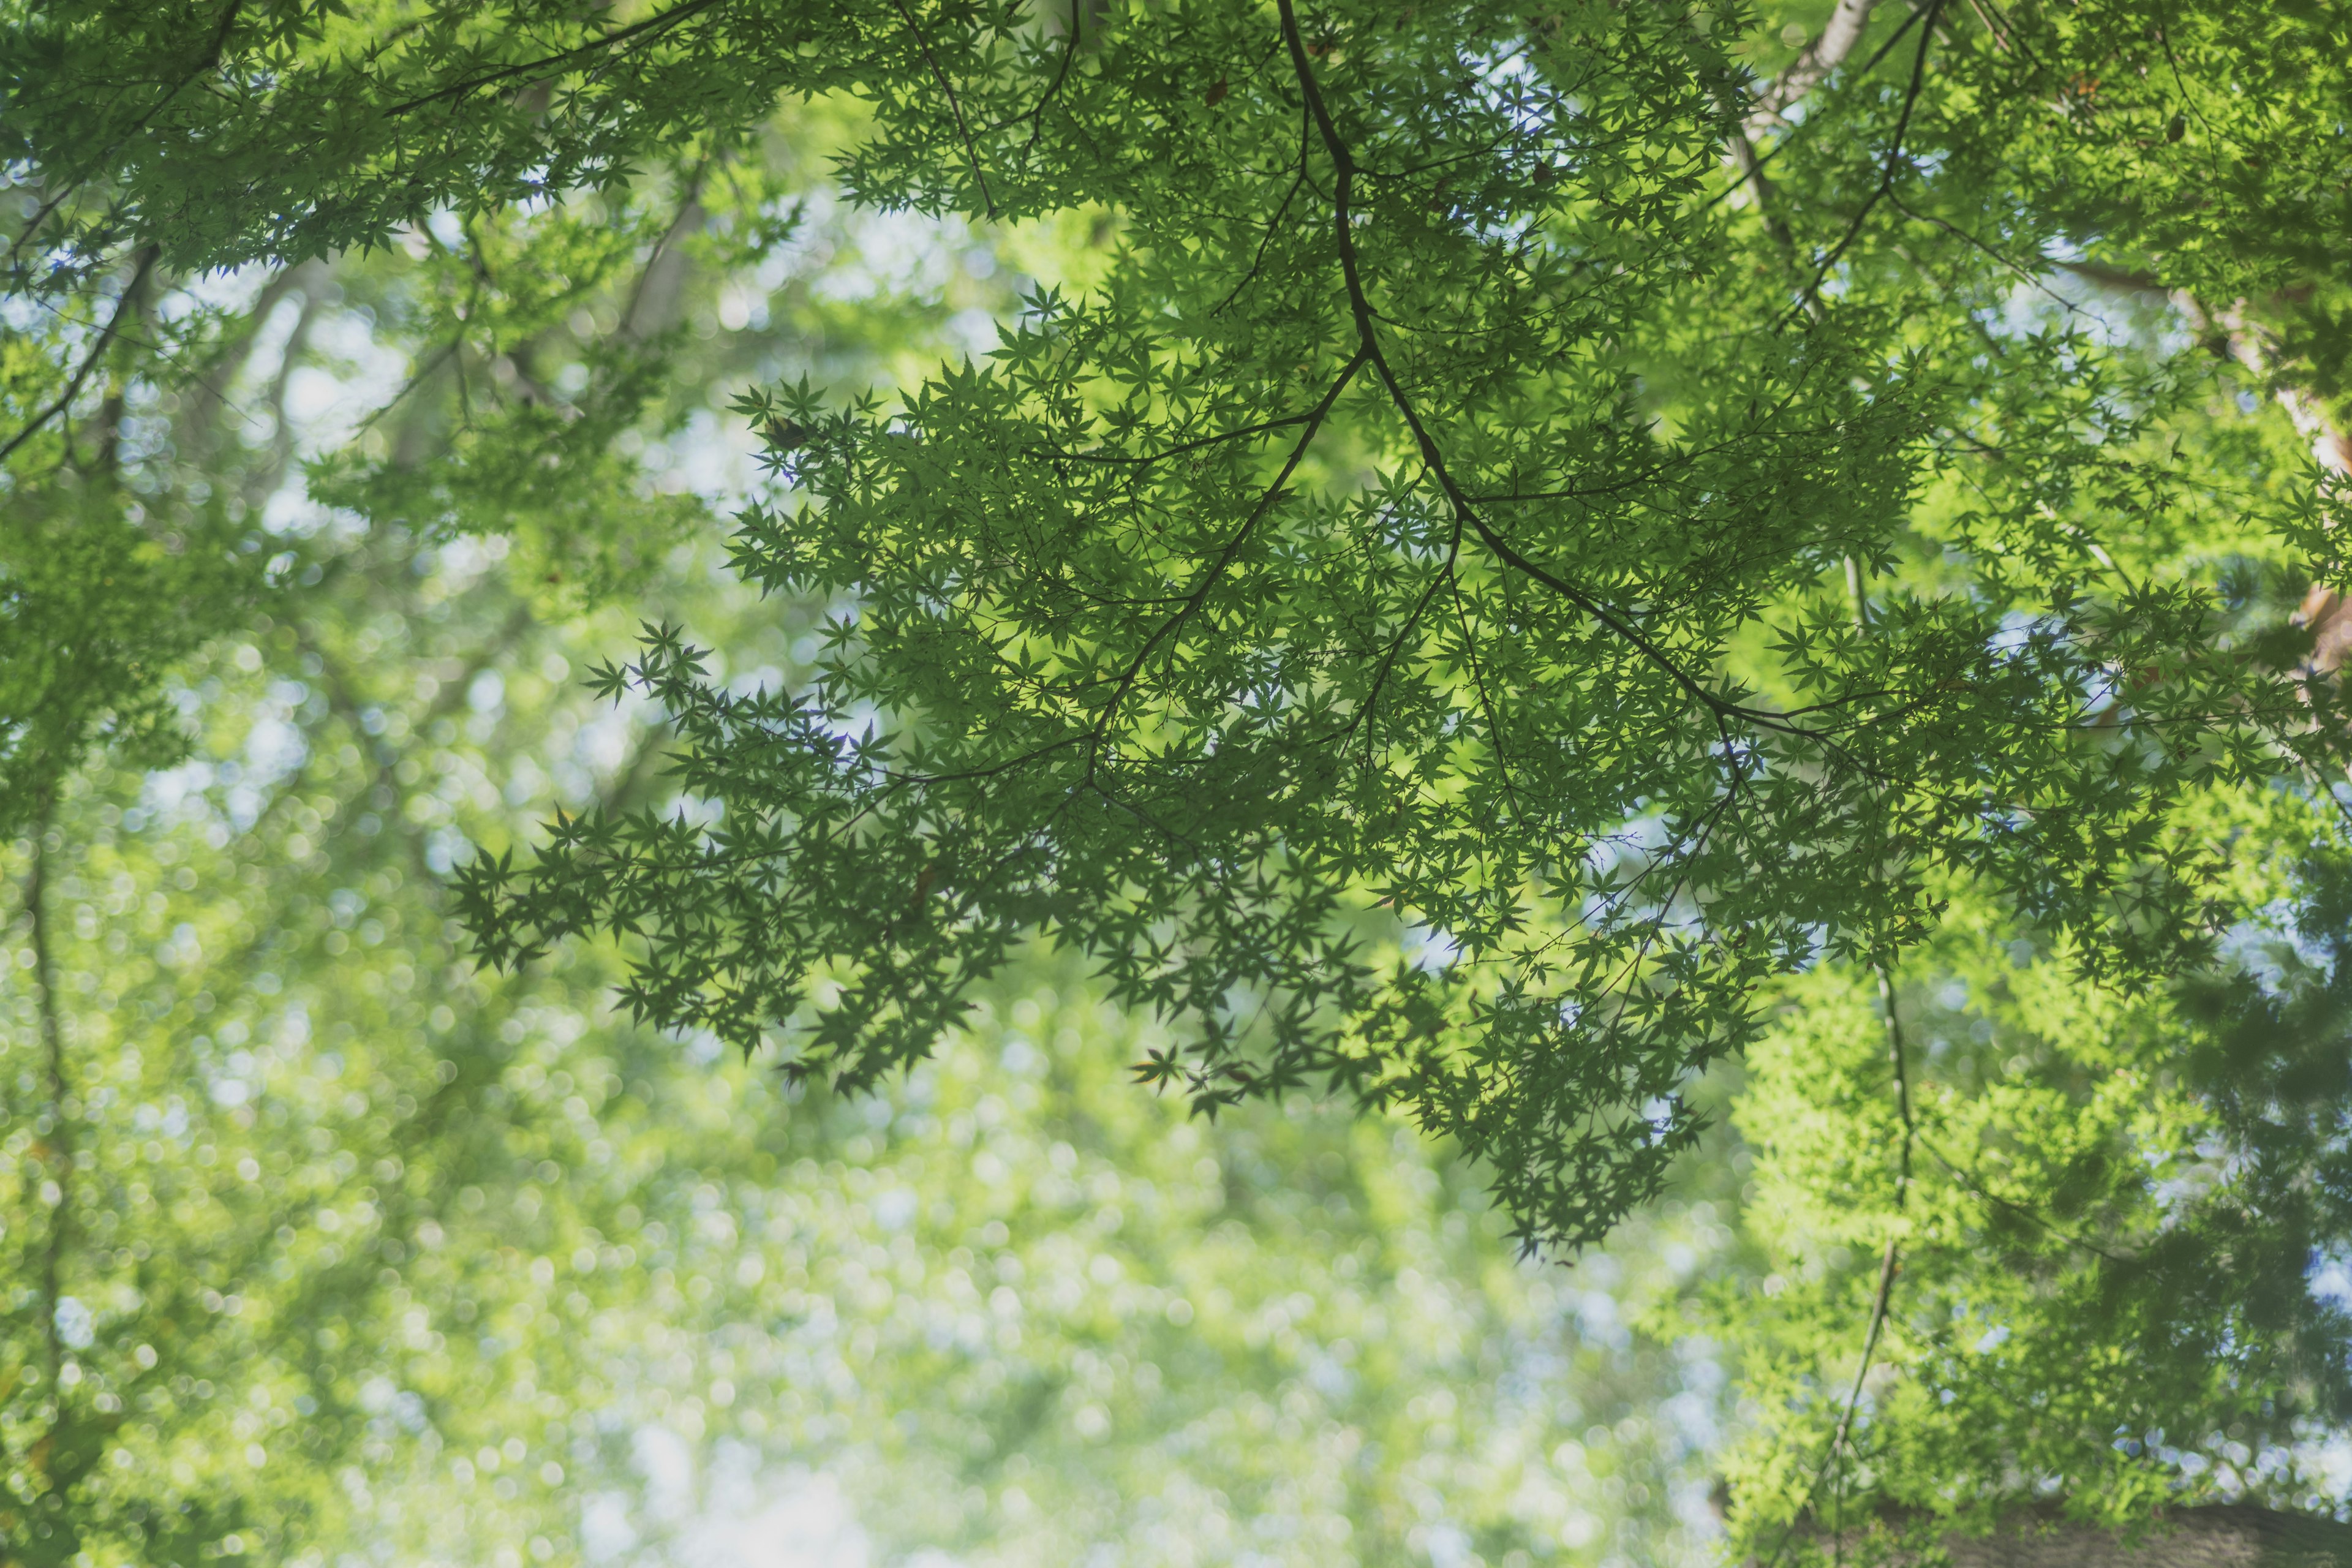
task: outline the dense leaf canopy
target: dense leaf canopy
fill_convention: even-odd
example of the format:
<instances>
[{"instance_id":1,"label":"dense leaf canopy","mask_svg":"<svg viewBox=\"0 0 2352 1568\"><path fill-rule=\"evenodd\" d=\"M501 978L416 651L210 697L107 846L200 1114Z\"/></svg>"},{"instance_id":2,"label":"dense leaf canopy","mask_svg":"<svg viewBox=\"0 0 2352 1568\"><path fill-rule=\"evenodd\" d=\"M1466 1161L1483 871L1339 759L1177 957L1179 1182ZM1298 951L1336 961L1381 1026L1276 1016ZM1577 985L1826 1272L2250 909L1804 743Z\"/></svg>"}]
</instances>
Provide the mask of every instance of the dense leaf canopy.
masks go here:
<instances>
[{"instance_id":1,"label":"dense leaf canopy","mask_svg":"<svg viewBox=\"0 0 2352 1568\"><path fill-rule=\"evenodd\" d=\"M828 650L800 690L725 691L669 637L612 681L656 693L683 731L685 784L722 811L716 826L584 819L535 863L484 862L467 900L494 957L606 926L646 939L633 1002L660 1024L709 1023L746 1049L780 1034L796 1068L856 1085L915 1058L1021 939L1047 931L1094 956L1121 996L1174 1011L1195 1029L1186 1056L1152 1066L1209 1102L1320 1078L1413 1110L1486 1156L1532 1239L1588 1240L1649 1187L1691 1127L1674 1093L1687 1072L1750 1037L1759 981L1823 950L1889 955L1932 927L1934 875L1981 877L2106 973L2166 963L2208 915L2194 849L2167 830L2184 791L2325 760L2334 731L2231 639L2209 574L2158 566L2222 520L2285 551L2318 547L2308 492L2249 493L2231 451L2179 426L2201 378L2134 364L2079 331L1988 342L1983 321L2020 263L2065 241L2179 264L2181 287L2274 282L2283 257L2220 244L2252 220L2325 218L2328 195L2295 184L2342 157L2333 128L2214 111L2328 55L2322 21L2078 6L1966 32L1925 11L1808 110L1772 184L1724 180L1749 103L1723 43L1738 17L1672 8L1154 7L1040 31L1016 12L683 5L625 22L431 9L382 36L299 13L195 18L153 13L134 74L117 28L29 29L14 122L57 189L48 279L123 246L185 268L380 242L400 219L608 180L644 148L743 132L781 92L852 91L875 117L841 174L859 200L1005 219L1097 209L1121 231L1109 269L1084 297L1038 294L1000 349L891 405L827 409L808 388L751 395L785 490L745 517L738 566L755 582L836 602ZM2191 205L2188 168L2263 132L2263 176ZM1420 957L1391 956L1394 921L1422 935Z\"/></svg>"},{"instance_id":2,"label":"dense leaf canopy","mask_svg":"<svg viewBox=\"0 0 2352 1568\"><path fill-rule=\"evenodd\" d=\"M817 353L698 363L763 449L730 560L793 637L763 667L653 604L641 651L593 683L661 715L670 745L530 836L489 816L435 841L478 950L509 967L618 936L635 1017L775 1060L790 1079L868 1089L922 1060L1041 937L1162 1022L1136 1072L1211 1112L1307 1087L1410 1116L1476 1158L1523 1244L1591 1244L1699 1147L1698 1075L1745 1058L1765 1296L1692 1308L1745 1356L1764 1418L1731 1465L1741 1539L1778 1558L1850 1497L1940 1521L2059 1489L2109 1518L2229 1475L2309 1501L2283 1452L2345 1408L2342 1319L2302 1278L2343 1237L2339 1002L2344 731L2333 540L2352 317L2352 38L2335 7L2138 0L1746 9L1676 4L219 4L12 12L4 47L13 217L0 766L39 889L53 813L94 747L137 765L170 752L163 673L210 637L373 560L270 518L291 447L226 438L221 402L283 303L347 278L413 353L402 407L310 452L306 491L368 527L499 538L530 617L642 594L703 511L638 458L693 422L675 389L698 332L677 303L680 268L787 268L810 241L810 193L986 237L1032 278L982 329L854 375ZM779 110L838 124L829 181L775 176ZM268 271L260 300L220 282L233 268Z\"/></svg>"},{"instance_id":3,"label":"dense leaf canopy","mask_svg":"<svg viewBox=\"0 0 2352 1568\"><path fill-rule=\"evenodd\" d=\"M1186 1019L1189 1048L1148 1068L1211 1103L1316 1080L1406 1107L1483 1155L1531 1239L1589 1240L1649 1189L1692 1125L1675 1093L1688 1073L1751 1037L1760 981L1828 952L1890 956L1934 926L1938 876L1977 878L2108 975L2161 970L2210 922L2206 870L2175 813L2199 789L2321 764L2338 744L2180 548L2227 532L2285 556L2319 548L2307 486L2246 484L2239 454L2183 417L2213 390L2195 366L2140 364L2077 330L1988 342L1982 316L2014 283L2002 251L2038 255L2144 180L2132 121L2178 89L2102 99L2093 126L1984 125L1973 108L2107 56L2121 25L2072 15L2003 42L1923 17L1887 56L1911 70L1813 106L1864 160L1791 160L1789 205L1836 217L1817 237L1727 200L1722 153L1747 106L1707 15L1593 6L1528 23L1517 7L1276 9L1144 10L1101 36L1026 38L983 16L906 18L919 55L862 69L877 131L843 166L854 195L1006 219L1097 206L1120 229L1110 267L1086 295L1037 294L998 349L891 405L830 409L807 387L749 395L784 488L744 517L737 568L754 582L835 605L826 648L798 689L728 690L671 635L609 682L655 695L681 731L680 781L717 818L566 823L536 862L484 861L467 883L473 920L500 958L598 928L644 938L635 1005L854 1085L914 1059L1019 941L1044 931L1093 956L1119 994ZM2226 74L2242 44L2217 16L2171 54ZM2323 35L2273 24L2270 52L2316 48ZM2067 171L2063 190L2033 189L2034 160Z\"/></svg>"},{"instance_id":4,"label":"dense leaf canopy","mask_svg":"<svg viewBox=\"0 0 2352 1568\"><path fill-rule=\"evenodd\" d=\"M112 722L99 671L167 721L128 747L88 729L16 755L43 786L6 850L8 986L0 1022L0 1559L13 1564L717 1563L788 1530L885 1560L926 1550L1002 1563L1066 1563L1105 1539L1162 1539L1161 1562L1397 1556L1417 1539L1685 1555L1715 1369L1630 1332L1625 1314L1729 1242L1723 1180L1654 1225L1689 1247L1664 1269L1634 1231L1573 1278L1518 1267L1473 1171L1408 1129L1300 1105L1244 1107L1209 1128L1129 1087L1123 1064L1165 1040L1049 955L1018 965L890 1101L813 1095L614 1016L602 1002L616 966L585 943L510 978L467 963L445 879L453 859L555 811L659 799L659 737L642 715L597 711L575 672L623 644L646 605L695 624L740 668L789 667L819 607L761 605L727 584L707 506L679 478L730 462L713 407L780 366L857 390L938 363L964 313L1003 307L992 254L951 224L904 233L828 198L822 160L859 121L822 104L697 179L695 146L597 198L404 230L394 246L210 279L164 270L73 397L10 458L11 523L73 498L72 526L7 533L12 693L79 692L82 714ZM59 314L12 319L20 413L56 403L129 270ZM98 569L54 546L94 535L153 570ZM174 549L174 531L210 521L209 555Z\"/></svg>"}]
</instances>

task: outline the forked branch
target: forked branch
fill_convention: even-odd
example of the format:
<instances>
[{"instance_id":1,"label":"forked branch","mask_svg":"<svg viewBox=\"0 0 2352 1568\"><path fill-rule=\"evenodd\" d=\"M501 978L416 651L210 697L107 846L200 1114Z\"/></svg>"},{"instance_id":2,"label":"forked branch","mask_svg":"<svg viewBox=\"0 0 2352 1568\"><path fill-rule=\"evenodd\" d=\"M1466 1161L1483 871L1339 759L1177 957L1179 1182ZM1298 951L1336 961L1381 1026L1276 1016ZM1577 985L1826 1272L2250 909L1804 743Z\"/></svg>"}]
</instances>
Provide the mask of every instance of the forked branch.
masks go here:
<instances>
[{"instance_id":1,"label":"forked branch","mask_svg":"<svg viewBox=\"0 0 2352 1568\"><path fill-rule=\"evenodd\" d=\"M1445 495L1458 521L1468 527L1499 560L1564 598L1620 637L1710 712L1719 726L1733 719L1817 741L1826 738L1817 731L1791 723L1785 715L1750 708L1719 696L1682 668L1655 640L1616 612L1562 576L1530 560L1489 526L1451 472L1443 451L1382 351L1355 241L1352 195L1358 167L1349 145L1338 131L1311 68L1292 0L1276 0L1281 28L1308 112L1334 165L1334 228L1344 282L1359 342L1357 363L1370 364L1413 438L1418 453Z\"/></svg>"},{"instance_id":2,"label":"forked branch","mask_svg":"<svg viewBox=\"0 0 2352 1568\"><path fill-rule=\"evenodd\" d=\"M152 245L142 250L135 272L122 291L104 328L71 374L58 397L28 420L26 424L0 447L0 462L4 462L52 420L68 411L89 377L120 334L126 320L136 308L138 298L157 260L157 247Z\"/></svg>"}]
</instances>

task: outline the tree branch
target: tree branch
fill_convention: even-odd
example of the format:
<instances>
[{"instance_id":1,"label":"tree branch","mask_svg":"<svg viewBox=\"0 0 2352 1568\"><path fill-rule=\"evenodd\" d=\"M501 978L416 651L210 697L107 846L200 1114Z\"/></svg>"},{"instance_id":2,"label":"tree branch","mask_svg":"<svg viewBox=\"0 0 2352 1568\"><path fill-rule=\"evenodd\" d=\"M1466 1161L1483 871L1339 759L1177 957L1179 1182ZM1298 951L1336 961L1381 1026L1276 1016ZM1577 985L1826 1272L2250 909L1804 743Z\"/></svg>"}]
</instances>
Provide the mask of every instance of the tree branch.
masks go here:
<instances>
[{"instance_id":1,"label":"tree branch","mask_svg":"<svg viewBox=\"0 0 2352 1568\"><path fill-rule=\"evenodd\" d=\"M1118 710L1155 648L1165 638L1176 635L1197 610L1286 487L1338 399L1367 361L1367 352L1360 347L1306 418L1306 426L1274 480L1264 490L1255 505L1206 570L1176 614L1153 633L1122 672L1093 728L1086 777L1091 783L1100 745Z\"/></svg>"},{"instance_id":2,"label":"tree branch","mask_svg":"<svg viewBox=\"0 0 2352 1568\"><path fill-rule=\"evenodd\" d=\"M1839 0L1821 33L1769 86L1757 96L1743 129L1751 136L1783 120L1786 110L1799 102L1842 65L1863 37L1879 0Z\"/></svg>"},{"instance_id":3,"label":"tree branch","mask_svg":"<svg viewBox=\"0 0 2352 1568\"><path fill-rule=\"evenodd\" d=\"M1924 14L1926 22L1894 136L1878 183L1835 246L1819 262L1813 279L1805 290L1805 299L1818 308L1820 285L1846 251L1878 203L1889 195L1902 156L1903 144L1924 85L1924 74L1943 0L1931 0Z\"/></svg>"},{"instance_id":4,"label":"tree branch","mask_svg":"<svg viewBox=\"0 0 2352 1568\"><path fill-rule=\"evenodd\" d=\"M1359 362L1372 365L1414 439L1420 456L1446 495L1460 521L1466 523L1502 560L1556 592L1628 641L1695 698L1719 714L1735 710L1686 673L1644 635L1579 589L1522 556L1486 525L1450 473L1442 452L1381 350L1373 311L1363 281L1353 236L1352 187L1357 170L1350 148L1338 132L1309 66L1292 0L1276 0L1281 25L1309 111L1335 166L1335 231L1344 280L1360 343Z\"/></svg>"},{"instance_id":5,"label":"tree branch","mask_svg":"<svg viewBox=\"0 0 2352 1568\"><path fill-rule=\"evenodd\" d=\"M0 447L0 462L4 462L51 420L66 412L120 332L127 316L135 310L140 293L156 261L159 248L152 244L142 249L138 265L99 338L69 376L65 389L53 403L35 416Z\"/></svg>"},{"instance_id":6,"label":"tree branch","mask_svg":"<svg viewBox=\"0 0 2352 1568\"><path fill-rule=\"evenodd\" d=\"M1912 1179L1912 1153L1916 1131L1908 1083L1906 1045L1899 1019L1891 970L1887 963L1881 961L1875 966L1903 1133L1900 1144L1896 1208L1898 1213L1906 1206Z\"/></svg>"},{"instance_id":7,"label":"tree branch","mask_svg":"<svg viewBox=\"0 0 2352 1568\"><path fill-rule=\"evenodd\" d=\"M72 1197L75 1152L67 1104L69 1089L56 979L54 951L47 915L48 829L53 815L53 804L46 803L34 826L31 860L23 898L29 916L35 983L48 1109L47 1152L41 1163L57 1189L40 1256L39 1304L49 1397L57 1402L65 1349L58 1322L63 1260Z\"/></svg>"},{"instance_id":8,"label":"tree branch","mask_svg":"<svg viewBox=\"0 0 2352 1568\"><path fill-rule=\"evenodd\" d=\"M386 119L401 117L415 110L447 99L466 97L507 79L561 68L596 51L659 33L718 4L720 0L688 0L670 10L601 36L575 47L525 62L509 66L471 79L452 84L390 107L383 111Z\"/></svg>"},{"instance_id":9,"label":"tree branch","mask_svg":"<svg viewBox=\"0 0 2352 1568\"><path fill-rule=\"evenodd\" d=\"M1486 522L1450 471L1443 453L1382 352L1353 236L1352 187L1357 170L1350 148L1338 132L1309 66L1292 0L1277 0L1277 9L1295 69L1311 115L1335 166L1334 209L1336 237L1343 278L1360 343L1360 361L1372 365L1413 438L1420 456L1447 498L1459 523L1466 524L1499 560L1559 595L1616 635L1711 712L1721 728L1725 720L1734 718L1817 742L1827 738L1820 731L1790 723L1786 715L1750 708L1718 696L1681 668L1653 638L1595 598L1519 552Z\"/></svg>"},{"instance_id":10,"label":"tree branch","mask_svg":"<svg viewBox=\"0 0 2352 1568\"><path fill-rule=\"evenodd\" d=\"M1754 140L1775 123L1786 125L1784 113L1843 61L1864 29L1857 24L1832 58L1824 51L1848 6L1843 1L1823 34L1785 75L1759 97L1758 103L1771 107L1755 110L1732 132L1731 157L1738 176L1707 203L1708 207L1726 199L1753 182L1760 205L1768 201L1769 187L1762 170L1804 133L1804 125L1798 125L1760 156L1754 151ZM1915 7L1856 71L1856 79L1867 77L1925 13ZM1792 74L1809 59L1823 62L1822 68L1797 91L1782 93ZM1767 211L1766 225L1783 246L1793 249L1793 237ZM1865 13L1874 8L1878 0L1859 6Z\"/></svg>"},{"instance_id":11,"label":"tree branch","mask_svg":"<svg viewBox=\"0 0 2352 1568\"><path fill-rule=\"evenodd\" d=\"M988 216L994 220L997 212L958 97L951 83L939 64L913 16L901 0L890 0L890 4L904 22L948 101L970 166Z\"/></svg>"}]
</instances>

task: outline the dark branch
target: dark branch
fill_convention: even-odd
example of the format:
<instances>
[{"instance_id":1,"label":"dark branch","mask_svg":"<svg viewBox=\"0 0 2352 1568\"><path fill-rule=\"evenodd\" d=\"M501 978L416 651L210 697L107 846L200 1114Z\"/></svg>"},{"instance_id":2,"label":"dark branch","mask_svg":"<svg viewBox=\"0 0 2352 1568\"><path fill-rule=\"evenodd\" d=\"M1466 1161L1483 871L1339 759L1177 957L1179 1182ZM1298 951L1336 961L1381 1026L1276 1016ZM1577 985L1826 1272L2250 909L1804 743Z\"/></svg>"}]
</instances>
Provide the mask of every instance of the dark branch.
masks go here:
<instances>
[{"instance_id":1,"label":"dark branch","mask_svg":"<svg viewBox=\"0 0 2352 1568\"><path fill-rule=\"evenodd\" d=\"M1360 347L1307 418L1306 426L1273 481L1265 489L1255 505L1206 570L1176 614L1153 633L1122 672L1092 731L1095 745L1088 758L1088 778L1092 775L1100 743L1125 697L1160 642L1176 635L1205 600L1261 521L1277 500L1339 397L1367 362L1367 351Z\"/></svg>"},{"instance_id":2,"label":"dark branch","mask_svg":"<svg viewBox=\"0 0 2352 1568\"><path fill-rule=\"evenodd\" d=\"M1521 554L1486 522L1449 470L1443 453L1380 347L1375 313L1364 285L1354 240L1351 194L1356 167L1351 150L1336 129L1309 66L1291 0L1276 0L1285 37L1309 111L1335 166L1335 231L1343 277L1360 342L1359 362L1371 364L1414 439L1420 455L1458 516L1500 560L1568 600L1625 641L1718 719L1737 718L1816 740L1818 733L1789 725L1781 715L1748 708L1718 696L1681 668L1654 640L1590 595Z\"/></svg>"},{"instance_id":3,"label":"dark branch","mask_svg":"<svg viewBox=\"0 0 2352 1568\"><path fill-rule=\"evenodd\" d=\"M51 420L66 412L117 337L127 318L135 310L137 299L157 259L157 247L151 244L142 252L136 270L118 300L116 307L94 344L69 376L66 386L58 398L0 447L0 462L4 462Z\"/></svg>"},{"instance_id":4,"label":"dark branch","mask_svg":"<svg viewBox=\"0 0 2352 1568\"><path fill-rule=\"evenodd\" d=\"M572 47L449 85L383 110L385 118L396 118L445 100L464 98L504 81L561 68L595 52L658 34L718 4L721 0L687 0L669 11L613 31Z\"/></svg>"},{"instance_id":5,"label":"dark branch","mask_svg":"<svg viewBox=\"0 0 2352 1568\"><path fill-rule=\"evenodd\" d=\"M1054 459L1114 465L1147 466L1183 454L1313 421L1321 416L1320 409L1264 421L1174 445L1153 453L1128 455L1066 451L1051 448L1032 448L1033 455Z\"/></svg>"},{"instance_id":6,"label":"dark branch","mask_svg":"<svg viewBox=\"0 0 2352 1568\"><path fill-rule=\"evenodd\" d=\"M1931 0L1925 14L1927 25L1923 31L1895 131L1878 183L1835 246L1818 263L1814 277L1804 291L1805 300L1818 308L1820 287L1856 237L1878 203L1889 195L1903 157L1903 145L1924 84L1925 71L1943 0Z\"/></svg>"},{"instance_id":7,"label":"dark branch","mask_svg":"<svg viewBox=\"0 0 2352 1568\"><path fill-rule=\"evenodd\" d=\"M901 0L890 0L892 6L905 23L925 61L946 98L953 116L961 141L987 215L992 220L998 216L958 96L950 81L938 62L913 16Z\"/></svg>"}]
</instances>

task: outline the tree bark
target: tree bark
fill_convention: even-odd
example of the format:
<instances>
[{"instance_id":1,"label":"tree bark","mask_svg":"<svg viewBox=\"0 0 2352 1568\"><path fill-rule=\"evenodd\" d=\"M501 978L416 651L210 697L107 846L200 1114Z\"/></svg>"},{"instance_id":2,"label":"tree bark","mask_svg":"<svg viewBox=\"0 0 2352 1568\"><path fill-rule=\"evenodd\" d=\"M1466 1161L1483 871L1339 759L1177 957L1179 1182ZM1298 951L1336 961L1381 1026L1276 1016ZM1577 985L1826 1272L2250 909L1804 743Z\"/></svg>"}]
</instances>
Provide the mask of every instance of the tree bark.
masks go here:
<instances>
[{"instance_id":1,"label":"tree bark","mask_svg":"<svg viewBox=\"0 0 2352 1568\"><path fill-rule=\"evenodd\" d=\"M2260 327L2249 319L2242 302L2215 318L2215 324L2227 334L2228 351L2251 372L2266 383L2302 436L2310 442L2313 459L2324 470L2340 477L2352 476L2352 442L2335 426L2322 400L2308 389L2281 380L2273 369L2269 346ZM2307 664L2315 672L2338 673L2352 658L2352 602L2325 583L2314 584L2294 616L2294 623L2314 632L2314 647Z\"/></svg>"},{"instance_id":2,"label":"tree bark","mask_svg":"<svg viewBox=\"0 0 2352 1568\"><path fill-rule=\"evenodd\" d=\"M1744 129L1750 139L1785 122L1784 114L1844 62L1864 34L1879 0L1838 0L1822 31L1775 80L1758 93Z\"/></svg>"},{"instance_id":3,"label":"tree bark","mask_svg":"<svg viewBox=\"0 0 2352 1568\"><path fill-rule=\"evenodd\" d=\"M2168 1510L2137 1538L2058 1521L2054 1516L2025 1517L1986 1538L1948 1537L1944 1544L1954 1568L2336 1568L2352 1564L2352 1526L2326 1518L2234 1504Z\"/></svg>"},{"instance_id":4,"label":"tree bark","mask_svg":"<svg viewBox=\"0 0 2352 1568\"><path fill-rule=\"evenodd\" d=\"M2352 479L2352 437L2337 427L2317 391L2283 378L2274 364L2270 338L2243 299L2219 311L2186 290L2168 290L2153 277L2095 265L2068 263L2062 268L2097 285L2123 294L2163 295L2218 353L2242 365L2272 393L2310 447L2313 458L2321 469L2342 479ZM2315 643L2305 667L2314 674L2335 675L2352 661L2352 601L2324 583L2313 584L2293 617L2294 624L2312 631Z\"/></svg>"}]
</instances>

